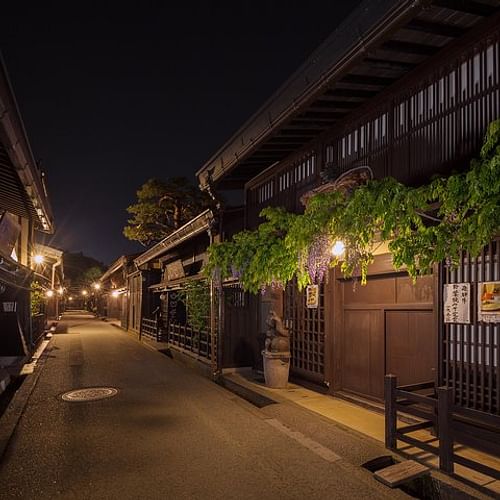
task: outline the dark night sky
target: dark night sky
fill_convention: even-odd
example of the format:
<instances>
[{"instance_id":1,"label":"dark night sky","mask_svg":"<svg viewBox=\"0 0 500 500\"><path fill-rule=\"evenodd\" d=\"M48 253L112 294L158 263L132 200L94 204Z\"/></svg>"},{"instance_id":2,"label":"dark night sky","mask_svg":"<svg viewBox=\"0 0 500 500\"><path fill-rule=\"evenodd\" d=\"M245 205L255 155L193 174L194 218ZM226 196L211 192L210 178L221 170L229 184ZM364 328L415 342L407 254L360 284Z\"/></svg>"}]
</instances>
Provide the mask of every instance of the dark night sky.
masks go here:
<instances>
[{"instance_id":1,"label":"dark night sky","mask_svg":"<svg viewBox=\"0 0 500 500\"><path fill-rule=\"evenodd\" d=\"M51 244L72 251L82 251L107 263L139 248L120 234L127 218L126 207L134 202L136 189L149 178L185 175L194 180L194 173L285 80L359 2L349 1L255 1L184 2L182 6L167 2L10 2L2 7L1 47L35 155L42 163L47 173L57 229Z\"/></svg>"}]
</instances>

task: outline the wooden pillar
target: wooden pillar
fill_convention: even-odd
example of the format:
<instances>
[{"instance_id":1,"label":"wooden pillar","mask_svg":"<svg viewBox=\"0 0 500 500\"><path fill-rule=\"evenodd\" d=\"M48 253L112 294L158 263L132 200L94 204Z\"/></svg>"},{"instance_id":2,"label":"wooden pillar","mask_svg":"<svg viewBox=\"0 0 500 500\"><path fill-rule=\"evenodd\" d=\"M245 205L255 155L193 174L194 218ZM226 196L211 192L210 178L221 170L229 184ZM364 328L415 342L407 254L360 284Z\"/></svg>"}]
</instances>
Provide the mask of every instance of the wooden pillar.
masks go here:
<instances>
[{"instance_id":1,"label":"wooden pillar","mask_svg":"<svg viewBox=\"0 0 500 500\"><path fill-rule=\"evenodd\" d=\"M453 389L446 387L437 387L438 403L438 426L439 448L439 466L442 471L449 473L453 473L454 468L453 457L453 443L452 422L453 394Z\"/></svg>"},{"instance_id":2,"label":"wooden pillar","mask_svg":"<svg viewBox=\"0 0 500 500\"><path fill-rule=\"evenodd\" d=\"M392 450L397 450L397 440L396 436L397 428L397 418L396 399L397 377L391 374L385 375L385 386L384 384L385 392L385 447Z\"/></svg>"}]
</instances>

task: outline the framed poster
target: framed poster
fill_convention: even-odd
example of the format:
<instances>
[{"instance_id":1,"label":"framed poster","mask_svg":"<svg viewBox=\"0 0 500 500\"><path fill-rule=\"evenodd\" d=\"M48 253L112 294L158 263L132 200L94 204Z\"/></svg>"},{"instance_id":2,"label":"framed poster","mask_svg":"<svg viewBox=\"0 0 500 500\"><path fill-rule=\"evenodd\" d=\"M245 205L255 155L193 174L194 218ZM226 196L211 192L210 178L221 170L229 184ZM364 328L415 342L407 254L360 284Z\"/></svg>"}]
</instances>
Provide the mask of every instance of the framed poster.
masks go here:
<instances>
[{"instance_id":1,"label":"framed poster","mask_svg":"<svg viewBox=\"0 0 500 500\"><path fill-rule=\"evenodd\" d=\"M500 323L500 282L483 282L478 284L478 321L490 323Z\"/></svg>"},{"instance_id":2,"label":"framed poster","mask_svg":"<svg viewBox=\"0 0 500 500\"><path fill-rule=\"evenodd\" d=\"M453 323L470 324L470 319L471 300L470 291L471 287L470 283L457 283L444 285L444 323Z\"/></svg>"},{"instance_id":3,"label":"framed poster","mask_svg":"<svg viewBox=\"0 0 500 500\"><path fill-rule=\"evenodd\" d=\"M318 308L319 302L319 286L317 285L308 285L306 289L306 307L309 308Z\"/></svg>"}]
</instances>

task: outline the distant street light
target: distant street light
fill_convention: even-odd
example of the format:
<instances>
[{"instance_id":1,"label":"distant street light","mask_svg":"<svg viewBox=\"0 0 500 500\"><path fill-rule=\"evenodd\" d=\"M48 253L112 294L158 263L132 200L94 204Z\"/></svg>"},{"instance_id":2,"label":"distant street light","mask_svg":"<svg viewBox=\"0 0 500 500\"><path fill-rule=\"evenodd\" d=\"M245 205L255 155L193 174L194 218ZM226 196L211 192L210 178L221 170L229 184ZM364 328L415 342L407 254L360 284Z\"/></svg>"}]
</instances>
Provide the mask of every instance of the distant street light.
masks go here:
<instances>
[{"instance_id":1,"label":"distant street light","mask_svg":"<svg viewBox=\"0 0 500 500\"><path fill-rule=\"evenodd\" d=\"M112 297L116 298L117 297L119 296L119 292L115 290L112 292Z\"/></svg>"},{"instance_id":2,"label":"distant street light","mask_svg":"<svg viewBox=\"0 0 500 500\"><path fill-rule=\"evenodd\" d=\"M102 286L98 283L95 283L92 285L95 290L99 290L101 287Z\"/></svg>"},{"instance_id":3,"label":"distant street light","mask_svg":"<svg viewBox=\"0 0 500 500\"><path fill-rule=\"evenodd\" d=\"M74 300L73 299L73 297L71 296L67 299L70 301Z\"/></svg>"},{"instance_id":4,"label":"distant street light","mask_svg":"<svg viewBox=\"0 0 500 500\"><path fill-rule=\"evenodd\" d=\"M61 286L58 290L58 294L61 295L63 295L64 291L62 287Z\"/></svg>"},{"instance_id":5,"label":"distant street light","mask_svg":"<svg viewBox=\"0 0 500 500\"><path fill-rule=\"evenodd\" d=\"M54 295L54 291L52 290L47 290L46 292L46 296L49 298L53 297Z\"/></svg>"},{"instance_id":6,"label":"distant street light","mask_svg":"<svg viewBox=\"0 0 500 500\"><path fill-rule=\"evenodd\" d=\"M82 290L81 294L84 296L86 296L88 294L87 290Z\"/></svg>"}]
</instances>

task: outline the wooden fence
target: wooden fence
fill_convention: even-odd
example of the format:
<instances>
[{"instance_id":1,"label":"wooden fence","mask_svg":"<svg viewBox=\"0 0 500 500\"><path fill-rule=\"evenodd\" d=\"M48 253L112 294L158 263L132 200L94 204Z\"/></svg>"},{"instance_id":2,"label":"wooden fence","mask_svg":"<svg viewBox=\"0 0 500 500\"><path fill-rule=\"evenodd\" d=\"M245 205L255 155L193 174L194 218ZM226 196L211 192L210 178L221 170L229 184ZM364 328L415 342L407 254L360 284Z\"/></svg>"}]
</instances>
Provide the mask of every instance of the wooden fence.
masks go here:
<instances>
[{"instance_id":1,"label":"wooden fence","mask_svg":"<svg viewBox=\"0 0 500 500\"><path fill-rule=\"evenodd\" d=\"M475 410L461 407L455 405L454 390L450 387L436 387L433 382L397 387L397 377L393 375L385 375L385 446L397 452L397 443L400 441L438 456L439 460L439 468L445 473L454 473L454 463L459 464L500 480L500 471L478 462L455 453L453 446L457 443L475 448L497 456L500 454L500 417ZM408 435L421 429L431 429L439 440L437 446ZM397 417L398 411L417 417L421 422L400 428L397 427Z\"/></svg>"},{"instance_id":2,"label":"wooden fence","mask_svg":"<svg viewBox=\"0 0 500 500\"><path fill-rule=\"evenodd\" d=\"M46 319L45 314L37 314L32 316L32 322L31 320L32 330L32 335L31 337L33 345L36 345L44 334L45 333Z\"/></svg>"},{"instance_id":3,"label":"wooden fence","mask_svg":"<svg viewBox=\"0 0 500 500\"><path fill-rule=\"evenodd\" d=\"M161 341L160 335L160 331L159 326L157 321L153 319L142 318L141 330L140 335L146 337L155 341Z\"/></svg>"}]
</instances>

